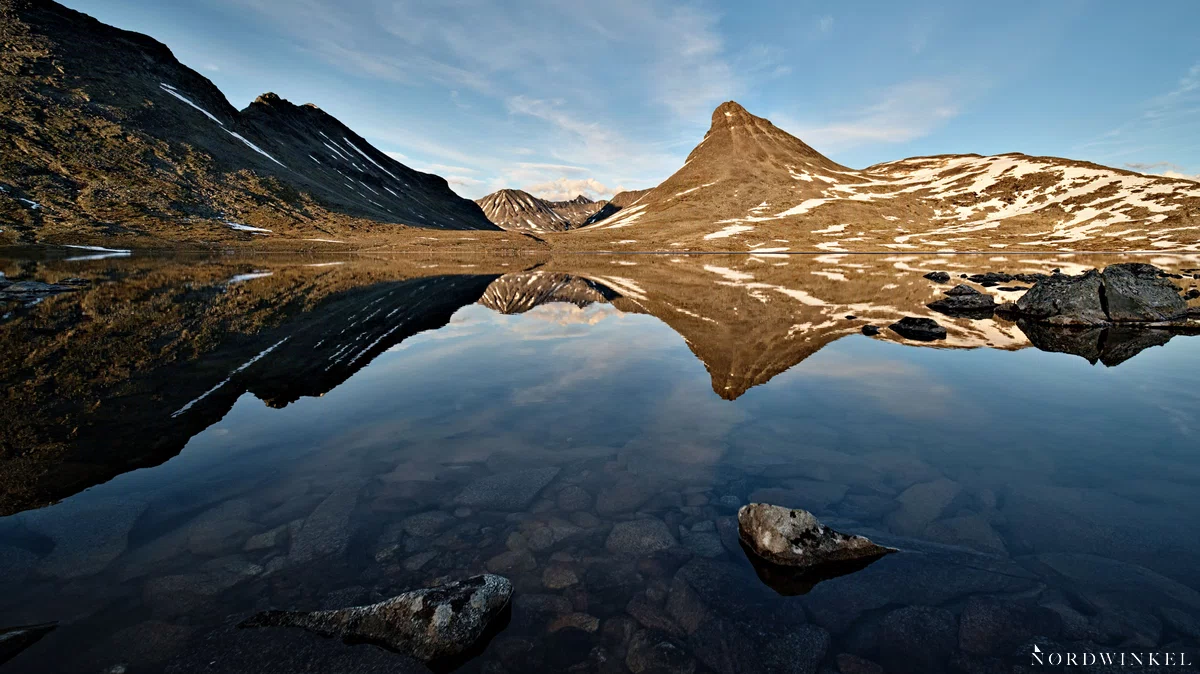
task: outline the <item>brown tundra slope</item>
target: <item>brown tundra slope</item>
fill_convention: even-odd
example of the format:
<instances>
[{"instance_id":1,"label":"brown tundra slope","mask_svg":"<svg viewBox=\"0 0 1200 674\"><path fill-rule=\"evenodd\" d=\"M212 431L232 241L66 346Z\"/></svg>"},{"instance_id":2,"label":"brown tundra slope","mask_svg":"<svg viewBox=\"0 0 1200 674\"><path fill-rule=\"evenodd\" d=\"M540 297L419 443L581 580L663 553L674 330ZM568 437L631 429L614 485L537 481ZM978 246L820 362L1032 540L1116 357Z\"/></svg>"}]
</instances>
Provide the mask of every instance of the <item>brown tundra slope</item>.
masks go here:
<instances>
[{"instance_id":1,"label":"brown tundra slope","mask_svg":"<svg viewBox=\"0 0 1200 674\"><path fill-rule=\"evenodd\" d=\"M1200 250L1200 182L1144 175L1066 159L1009 154L986 157L973 154L910 158L857 170L842 166L732 101L715 109L710 130L675 174L620 212L575 235L570 244L584 248L758 251L943 251Z\"/></svg>"},{"instance_id":2,"label":"brown tundra slope","mask_svg":"<svg viewBox=\"0 0 1200 674\"><path fill-rule=\"evenodd\" d=\"M389 157L314 104L299 106L265 93L244 110L236 110L210 81L178 62L166 46L146 36L114 28L48 0L0 0L0 230L0 243L115 241L151 243L242 239L261 241L286 237L322 239L373 233L393 233L402 226L447 229L496 229L473 202L453 194L444 178L412 170Z\"/></svg>"}]
</instances>

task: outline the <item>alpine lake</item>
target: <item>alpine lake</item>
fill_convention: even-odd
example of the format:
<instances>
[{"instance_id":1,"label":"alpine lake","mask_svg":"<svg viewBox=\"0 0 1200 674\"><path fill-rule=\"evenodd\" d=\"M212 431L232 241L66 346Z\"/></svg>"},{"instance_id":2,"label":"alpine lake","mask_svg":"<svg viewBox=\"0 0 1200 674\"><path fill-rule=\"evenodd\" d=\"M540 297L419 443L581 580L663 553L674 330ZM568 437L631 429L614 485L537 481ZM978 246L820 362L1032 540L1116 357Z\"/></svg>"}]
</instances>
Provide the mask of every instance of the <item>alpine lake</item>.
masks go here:
<instances>
[{"instance_id":1,"label":"alpine lake","mask_svg":"<svg viewBox=\"0 0 1200 674\"><path fill-rule=\"evenodd\" d=\"M337 609L379 602L400 593L495 572L513 583L512 605L456 672L919 674L1066 671L1200 671L1200 336L1156 328L1051 329L994 315L948 316L926 307L960 282L1008 302L1027 292L1030 276L1145 261L1167 272L1184 295L1200 282L1200 255L985 254L665 255L183 256L74 250L0 257L0 380L0 629L42 625L0 640L0 672L423 672L427 666L403 653L284 627L240 628L259 611ZM899 549L855 572L800 585L763 569L738 539L738 508L756 502L808 510L827 526ZM910 340L887 327L906 316L932 318L947 331L944 340ZM1126 653L1126 666L1070 668L1065 654ZM1060 665L1038 663L1033 653L1061 654ZM924 277L947 271L948 284Z\"/></svg>"}]
</instances>

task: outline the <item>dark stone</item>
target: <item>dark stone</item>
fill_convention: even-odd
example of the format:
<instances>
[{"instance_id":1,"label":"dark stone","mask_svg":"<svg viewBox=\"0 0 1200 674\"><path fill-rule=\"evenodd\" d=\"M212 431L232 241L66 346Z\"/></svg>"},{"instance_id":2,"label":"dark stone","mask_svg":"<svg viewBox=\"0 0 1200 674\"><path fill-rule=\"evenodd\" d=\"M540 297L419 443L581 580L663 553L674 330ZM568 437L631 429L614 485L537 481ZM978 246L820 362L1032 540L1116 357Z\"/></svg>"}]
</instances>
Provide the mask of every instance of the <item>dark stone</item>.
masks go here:
<instances>
[{"instance_id":1,"label":"dark stone","mask_svg":"<svg viewBox=\"0 0 1200 674\"><path fill-rule=\"evenodd\" d=\"M665 634L649 630L642 630L635 634L630 644L626 658L626 665L633 674L692 674L696 667L695 661L687 652L680 643Z\"/></svg>"},{"instance_id":2,"label":"dark stone","mask_svg":"<svg viewBox=\"0 0 1200 674\"><path fill-rule=\"evenodd\" d=\"M1102 301L1106 304L1106 311L1110 320L1117 322L1146 322L1179 320L1187 315L1186 302L1179 296L1177 286L1161 276L1161 271L1152 265L1136 263L1123 263L1107 266L1102 274L1104 285Z\"/></svg>"},{"instance_id":3,"label":"dark stone","mask_svg":"<svg viewBox=\"0 0 1200 674\"><path fill-rule=\"evenodd\" d=\"M756 555L774 564L793 567L809 568L832 564L862 560L873 560L897 550L877 545L864 537L844 534L823 525L808 511L758 503L753 503L740 508L738 515L740 540Z\"/></svg>"},{"instance_id":4,"label":"dark stone","mask_svg":"<svg viewBox=\"0 0 1200 674\"><path fill-rule=\"evenodd\" d=\"M997 290L1008 292L1013 292L1027 290L1030 288L1027 286L1002 286L997 288Z\"/></svg>"},{"instance_id":5,"label":"dark stone","mask_svg":"<svg viewBox=\"0 0 1200 674\"><path fill-rule=\"evenodd\" d=\"M1038 283L1017 301L1017 310L1021 315L1034 319L1062 325L1099 325L1109 322L1101 299L1102 277L1095 269L1079 276L1069 276L1057 274Z\"/></svg>"},{"instance_id":6,"label":"dark stone","mask_svg":"<svg viewBox=\"0 0 1200 674\"><path fill-rule=\"evenodd\" d=\"M923 278L939 283L946 283L950 281L950 276L947 272L939 271L937 272L931 272L924 275Z\"/></svg>"},{"instance_id":7,"label":"dark stone","mask_svg":"<svg viewBox=\"0 0 1200 674\"><path fill-rule=\"evenodd\" d=\"M845 318L847 320L856 320L858 316L852 315L846 315Z\"/></svg>"},{"instance_id":8,"label":"dark stone","mask_svg":"<svg viewBox=\"0 0 1200 674\"><path fill-rule=\"evenodd\" d=\"M1193 288L1188 290L1185 297L1190 300L1200 298L1200 289Z\"/></svg>"},{"instance_id":9,"label":"dark stone","mask_svg":"<svg viewBox=\"0 0 1200 674\"><path fill-rule=\"evenodd\" d=\"M927 606L909 606L889 612L880 623L879 648L881 663L887 671L905 674L936 674L944 672L957 644L957 624L954 614L947 609Z\"/></svg>"},{"instance_id":10,"label":"dark stone","mask_svg":"<svg viewBox=\"0 0 1200 674\"><path fill-rule=\"evenodd\" d=\"M987 287L995 286L1004 283L1010 282L1015 279L1012 275L1002 272L988 272L983 274L974 274L966 277L971 281Z\"/></svg>"},{"instance_id":11,"label":"dark stone","mask_svg":"<svg viewBox=\"0 0 1200 674\"><path fill-rule=\"evenodd\" d=\"M975 318L985 318L990 317L996 308L995 300L991 295L982 293L970 286L964 285L958 285L945 293L948 297L929 303L927 307L940 313L954 317Z\"/></svg>"},{"instance_id":12,"label":"dark stone","mask_svg":"<svg viewBox=\"0 0 1200 674\"><path fill-rule=\"evenodd\" d=\"M1080 276L1055 275L1037 282L1017 303L1017 313L1031 319L1062 325L1103 325L1109 323L1169 322L1183 320L1188 314L1188 309L1176 286L1164 277L1164 273L1152 265L1137 263L1123 263L1108 266L1103 272L1091 270Z\"/></svg>"},{"instance_id":13,"label":"dark stone","mask_svg":"<svg viewBox=\"0 0 1200 674\"><path fill-rule=\"evenodd\" d=\"M7 628L0 629L0 664L7 662L57 628L57 623L40 624Z\"/></svg>"},{"instance_id":14,"label":"dark stone","mask_svg":"<svg viewBox=\"0 0 1200 674\"><path fill-rule=\"evenodd\" d=\"M347 641L372 643L419 659L438 669L453 667L476 653L481 642L485 642L505 620L512 595L512 583L504 577L488 574L437 587L410 591L376 604L335 610L308 612L270 611L257 614L238 625L244 628L285 626L300 627L327 637L339 637Z\"/></svg>"},{"instance_id":15,"label":"dark stone","mask_svg":"<svg viewBox=\"0 0 1200 674\"><path fill-rule=\"evenodd\" d=\"M864 325L861 330L864 335L869 336L874 336L879 334L880 330L877 326L871 325Z\"/></svg>"},{"instance_id":16,"label":"dark stone","mask_svg":"<svg viewBox=\"0 0 1200 674\"><path fill-rule=\"evenodd\" d=\"M946 330L935 321L927 318L906 317L888 327L893 331L905 338L918 341L931 341L945 339L947 335Z\"/></svg>"},{"instance_id":17,"label":"dark stone","mask_svg":"<svg viewBox=\"0 0 1200 674\"><path fill-rule=\"evenodd\" d=\"M977 296L982 294L979 291L972 287L964 284L959 284L949 290L944 292L945 295L954 297L965 296Z\"/></svg>"}]
</instances>

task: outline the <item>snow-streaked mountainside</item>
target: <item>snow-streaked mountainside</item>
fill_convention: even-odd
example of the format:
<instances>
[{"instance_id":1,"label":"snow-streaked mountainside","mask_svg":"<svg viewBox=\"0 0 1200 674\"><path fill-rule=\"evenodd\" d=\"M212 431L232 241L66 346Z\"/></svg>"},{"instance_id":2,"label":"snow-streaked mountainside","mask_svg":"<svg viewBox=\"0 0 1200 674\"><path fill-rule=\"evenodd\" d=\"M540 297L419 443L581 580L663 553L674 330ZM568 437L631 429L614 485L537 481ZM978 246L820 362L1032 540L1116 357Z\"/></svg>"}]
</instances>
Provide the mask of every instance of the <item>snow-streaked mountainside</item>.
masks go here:
<instances>
[{"instance_id":1,"label":"snow-streaked mountainside","mask_svg":"<svg viewBox=\"0 0 1200 674\"><path fill-rule=\"evenodd\" d=\"M856 170L839 165L796 138L729 101L714 111L711 128L680 169L648 194L590 230L624 229L616 235L667 247L765 251L806 250L843 251L886 250L1200 250L1200 182L1149 176L1072 160L1011 154L994 156L952 155L906 159Z\"/></svg>"},{"instance_id":2,"label":"snow-streaked mountainside","mask_svg":"<svg viewBox=\"0 0 1200 674\"><path fill-rule=\"evenodd\" d=\"M569 219L552 208L548 202L521 190L503 189L476 200L490 221L501 228L511 230L556 231L565 231L571 227Z\"/></svg>"},{"instance_id":3,"label":"snow-streaked mountainside","mask_svg":"<svg viewBox=\"0 0 1200 674\"><path fill-rule=\"evenodd\" d=\"M582 195L566 201L552 201L539 198L522 190L503 189L476 200L491 222L505 230L524 230L540 232L565 231L583 226L602 218L604 213L614 213L619 209L610 207L606 201L593 201Z\"/></svg>"},{"instance_id":4,"label":"snow-streaked mountainside","mask_svg":"<svg viewBox=\"0 0 1200 674\"><path fill-rule=\"evenodd\" d=\"M0 209L0 219L15 224L4 229L21 243L74 234L119 234L175 240L245 237L267 238L307 232L317 235L389 225L447 229L496 229L474 203L453 193L443 178L413 170L381 152L336 119L313 105L296 106L268 92L239 112L209 80L178 62L167 47L149 37L111 27L48 0L0 0Z\"/></svg>"}]
</instances>

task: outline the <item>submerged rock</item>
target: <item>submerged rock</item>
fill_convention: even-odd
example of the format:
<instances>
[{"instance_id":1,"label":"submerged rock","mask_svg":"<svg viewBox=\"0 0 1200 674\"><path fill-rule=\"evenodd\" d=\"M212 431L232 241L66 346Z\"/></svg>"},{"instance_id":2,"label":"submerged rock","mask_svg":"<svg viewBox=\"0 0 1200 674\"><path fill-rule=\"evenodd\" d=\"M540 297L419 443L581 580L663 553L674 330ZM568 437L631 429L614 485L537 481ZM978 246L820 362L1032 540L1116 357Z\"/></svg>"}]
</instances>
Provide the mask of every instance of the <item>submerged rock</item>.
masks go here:
<instances>
[{"instance_id":1,"label":"submerged rock","mask_svg":"<svg viewBox=\"0 0 1200 674\"><path fill-rule=\"evenodd\" d=\"M906 317L889 326L890 329L905 338L920 341L931 341L945 339L947 335L946 330L935 321L927 318Z\"/></svg>"},{"instance_id":2,"label":"submerged rock","mask_svg":"<svg viewBox=\"0 0 1200 674\"><path fill-rule=\"evenodd\" d=\"M466 487L456 498L455 504L486 510L519 511L527 507L537 496L558 474L560 470L557 466L513 471L490 475L477 480Z\"/></svg>"},{"instance_id":3,"label":"submerged rock","mask_svg":"<svg viewBox=\"0 0 1200 674\"><path fill-rule=\"evenodd\" d=\"M807 568L877 558L897 550L880 546L861 536L843 534L823 525L807 510L793 510L768 504L752 503L741 508L738 513L739 533L742 542L755 554L777 565Z\"/></svg>"},{"instance_id":4,"label":"submerged rock","mask_svg":"<svg viewBox=\"0 0 1200 674\"><path fill-rule=\"evenodd\" d=\"M487 574L437 587L410 591L376 604L335 610L307 612L271 611L260 613L241 623L239 627L299 627L327 637L339 637L349 642L367 642L418 658L436 668L448 667L474 654L501 625L500 617L508 612L513 590L511 582L502 576Z\"/></svg>"},{"instance_id":5,"label":"submerged rock","mask_svg":"<svg viewBox=\"0 0 1200 674\"><path fill-rule=\"evenodd\" d=\"M40 624L7 628L0 628L0 664L7 662L57 628L57 623Z\"/></svg>"}]
</instances>

